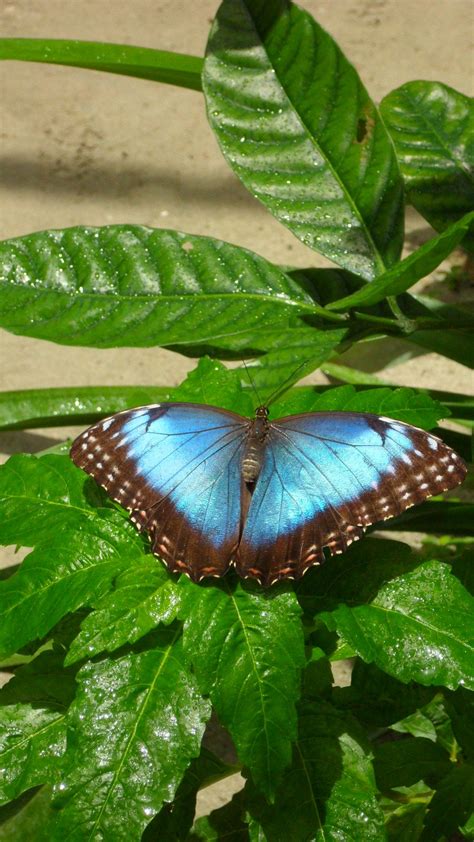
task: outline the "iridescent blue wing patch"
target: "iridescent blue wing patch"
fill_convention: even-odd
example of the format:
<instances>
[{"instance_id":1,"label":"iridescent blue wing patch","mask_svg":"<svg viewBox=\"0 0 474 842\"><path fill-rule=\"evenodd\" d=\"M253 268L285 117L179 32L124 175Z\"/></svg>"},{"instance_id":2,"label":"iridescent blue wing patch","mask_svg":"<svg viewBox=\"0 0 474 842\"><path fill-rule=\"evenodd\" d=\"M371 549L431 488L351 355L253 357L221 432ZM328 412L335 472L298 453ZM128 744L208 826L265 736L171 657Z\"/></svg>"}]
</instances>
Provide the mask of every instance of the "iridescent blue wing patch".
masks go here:
<instances>
[{"instance_id":1,"label":"iridescent blue wing patch","mask_svg":"<svg viewBox=\"0 0 474 842\"><path fill-rule=\"evenodd\" d=\"M237 555L236 568L240 575L256 577L266 585L285 577L299 578L310 567L323 561L323 550L326 546L331 554L343 552L353 541L359 539L368 525L397 515L409 507L459 484L465 476L466 469L463 460L436 437L404 423L368 414L333 412L301 414L280 419L271 424L266 443L263 465L252 496Z\"/></svg>"},{"instance_id":2,"label":"iridescent blue wing patch","mask_svg":"<svg viewBox=\"0 0 474 842\"><path fill-rule=\"evenodd\" d=\"M241 479L240 466L243 444L251 421L226 410L202 405L175 403L149 406L119 413L96 424L76 439L71 450L71 456L74 462L94 477L110 496L130 512L132 521L150 536L153 550L173 572L186 572L197 581L206 576L221 576L226 572L239 541L241 522Z\"/></svg>"}]
</instances>

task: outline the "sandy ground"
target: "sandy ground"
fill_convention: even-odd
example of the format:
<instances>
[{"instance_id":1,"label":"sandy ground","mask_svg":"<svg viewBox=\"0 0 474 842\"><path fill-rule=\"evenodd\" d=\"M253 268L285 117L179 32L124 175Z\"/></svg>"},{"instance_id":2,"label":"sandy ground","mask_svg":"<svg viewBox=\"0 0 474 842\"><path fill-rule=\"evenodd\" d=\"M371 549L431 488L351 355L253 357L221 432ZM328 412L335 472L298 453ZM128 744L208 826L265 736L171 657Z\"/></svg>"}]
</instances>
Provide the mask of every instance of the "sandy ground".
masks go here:
<instances>
[{"instance_id":1,"label":"sandy ground","mask_svg":"<svg viewBox=\"0 0 474 842\"><path fill-rule=\"evenodd\" d=\"M201 94L155 83L77 69L8 62L0 63L0 155L0 239L44 229L129 222L209 235L248 247L275 262L304 266L328 264L293 238L243 188L227 167L208 127ZM356 66L375 100L411 79L440 80L470 95L473 81L466 58L471 50L473 3L465 0L334 0L324 2L309 1L302 3L336 39ZM202 55L209 25L218 4L212 0L56 0L0 0L0 31L2 36L73 38L134 44ZM194 362L161 348L102 350L61 347L0 332L0 389L106 384L178 384ZM433 354L422 354L390 369L390 382L468 392L472 390L472 372ZM0 435L0 454L41 450L77 431L73 428ZM234 782L230 781L206 794L199 807L203 811L228 798ZM412 243L428 237L428 225L412 212L407 221ZM3 556L5 563L13 558L8 550Z\"/></svg>"}]
</instances>

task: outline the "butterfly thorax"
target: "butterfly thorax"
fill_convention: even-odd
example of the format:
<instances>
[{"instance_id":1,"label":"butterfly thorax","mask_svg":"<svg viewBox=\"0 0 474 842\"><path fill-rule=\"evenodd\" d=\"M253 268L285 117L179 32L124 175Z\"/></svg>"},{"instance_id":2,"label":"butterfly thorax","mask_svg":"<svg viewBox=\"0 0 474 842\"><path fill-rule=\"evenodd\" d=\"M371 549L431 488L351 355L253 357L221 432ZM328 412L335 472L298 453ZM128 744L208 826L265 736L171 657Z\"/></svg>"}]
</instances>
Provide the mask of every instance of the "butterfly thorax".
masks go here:
<instances>
[{"instance_id":1,"label":"butterfly thorax","mask_svg":"<svg viewBox=\"0 0 474 842\"><path fill-rule=\"evenodd\" d=\"M241 464L242 477L246 483L254 483L257 479L260 473L263 461L264 449L265 442L270 429L270 424L268 420L268 407L262 406L256 409L255 417L250 424Z\"/></svg>"}]
</instances>

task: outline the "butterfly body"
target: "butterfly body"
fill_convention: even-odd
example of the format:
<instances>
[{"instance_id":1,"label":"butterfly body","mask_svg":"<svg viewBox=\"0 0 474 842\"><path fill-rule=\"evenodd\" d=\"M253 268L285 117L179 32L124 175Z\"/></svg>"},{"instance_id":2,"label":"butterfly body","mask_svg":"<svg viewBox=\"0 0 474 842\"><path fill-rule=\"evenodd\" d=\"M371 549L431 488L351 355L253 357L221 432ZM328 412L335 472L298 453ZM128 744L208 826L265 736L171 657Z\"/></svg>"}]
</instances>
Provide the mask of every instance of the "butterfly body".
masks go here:
<instances>
[{"instance_id":1,"label":"butterfly body","mask_svg":"<svg viewBox=\"0 0 474 842\"><path fill-rule=\"evenodd\" d=\"M263 464L265 442L270 432L270 424L268 420L268 409L263 406L256 409L256 418L251 421L249 428L246 445L244 451L241 465L242 477L246 483L253 483L257 480Z\"/></svg>"},{"instance_id":2,"label":"butterfly body","mask_svg":"<svg viewBox=\"0 0 474 842\"><path fill-rule=\"evenodd\" d=\"M232 565L242 577L253 577L266 586L283 578L299 578L309 567L324 561L324 547L332 554L344 552L353 541L362 537L366 526L399 514L409 507L459 484L467 472L463 460L435 436L399 421L363 413L305 413L269 421L267 407L259 407L253 420L215 406L183 403L164 403L121 412L96 424L76 439L71 450L72 460L96 479L110 495L128 510L135 525L149 535L154 553L174 572L184 572L197 582L208 576L223 576Z\"/></svg>"}]
</instances>

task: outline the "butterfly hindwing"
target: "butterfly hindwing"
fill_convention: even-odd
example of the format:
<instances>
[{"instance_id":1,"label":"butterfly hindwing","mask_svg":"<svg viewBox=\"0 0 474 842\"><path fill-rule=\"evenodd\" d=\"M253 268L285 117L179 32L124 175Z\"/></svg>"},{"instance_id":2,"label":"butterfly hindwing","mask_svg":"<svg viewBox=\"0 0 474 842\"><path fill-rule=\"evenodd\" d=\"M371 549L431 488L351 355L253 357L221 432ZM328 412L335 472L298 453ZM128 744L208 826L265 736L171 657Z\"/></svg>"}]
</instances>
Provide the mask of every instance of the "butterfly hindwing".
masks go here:
<instances>
[{"instance_id":1,"label":"butterfly hindwing","mask_svg":"<svg viewBox=\"0 0 474 842\"><path fill-rule=\"evenodd\" d=\"M176 403L149 406L123 412L102 421L82 434L73 444L71 455L75 463L92 475L108 494L130 512L133 521L150 535L154 552L175 572L186 572L197 581L204 576L223 575L227 570L238 541L241 519L241 482L240 465L243 445L250 422L237 414L218 408L192 404Z\"/></svg>"},{"instance_id":2,"label":"butterfly hindwing","mask_svg":"<svg viewBox=\"0 0 474 842\"><path fill-rule=\"evenodd\" d=\"M330 412L301 414L284 418L272 423L266 445L263 465L254 490L237 555L236 566L241 576L254 576L266 584L285 577L299 578L309 567L322 561L324 546L332 553L343 552L352 541L360 538L368 525L397 515L411 506L459 484L465 476L465 462L438 438L401 422L363 413Z\"/></svg>"}]
</instances>

